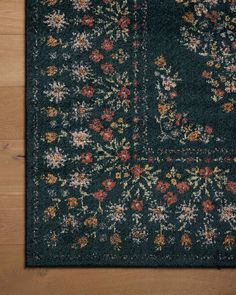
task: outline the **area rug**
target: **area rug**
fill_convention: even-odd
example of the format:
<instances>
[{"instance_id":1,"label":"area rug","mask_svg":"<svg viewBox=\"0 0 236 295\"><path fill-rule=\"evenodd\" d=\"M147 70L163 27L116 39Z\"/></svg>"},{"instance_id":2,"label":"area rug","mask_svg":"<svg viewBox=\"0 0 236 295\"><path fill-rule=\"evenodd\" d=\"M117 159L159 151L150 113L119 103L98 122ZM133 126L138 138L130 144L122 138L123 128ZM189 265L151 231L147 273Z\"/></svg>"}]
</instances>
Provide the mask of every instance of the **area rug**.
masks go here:
<instances>
[{"instance_id":1,"label":"area rug","mask_svg":"<svg viewBox=\"0 0 236 295\"><path fill-rule=\"evenodd\" d=\"M236 265L236 178L235 159L236 45L236 0L31 0L27 2L27 100L27 209L26 266L195 266L220 267Z\"/></svg>"}]
</instances>

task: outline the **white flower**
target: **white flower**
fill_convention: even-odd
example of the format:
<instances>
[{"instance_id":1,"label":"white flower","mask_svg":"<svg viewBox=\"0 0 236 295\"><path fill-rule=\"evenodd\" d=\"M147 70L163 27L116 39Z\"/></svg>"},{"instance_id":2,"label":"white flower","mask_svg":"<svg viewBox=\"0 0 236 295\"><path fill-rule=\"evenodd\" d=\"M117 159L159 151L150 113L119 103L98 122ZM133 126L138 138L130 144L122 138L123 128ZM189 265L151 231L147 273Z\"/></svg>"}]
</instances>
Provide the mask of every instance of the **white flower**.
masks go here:
<instances>
[{"instance_id":1,"label":"white flower","mask_svg":"<svg viewBox=\"0 0 236 295\"><path fill-rule=\"evenodd\" d=\"M220 212L220 220L224 222L228 222L232 227L235 227L236 225L236 206L231 203L223 207L219 210Z\"/></svg>"},{"instance_id":2,"label":"white flower","mask_svg":"<svg viewBox=\"0 0 236 295\"><path fill-rule=\"evenodd\" d=\"M125 215L125 211L126 209L124 204L111 204L107 206L107 218L113 222L117 222L119 223L126 220Z\"/></svg>"},{"instance_id":3,"label":"white flower","mask_svg":"<svg viewBox=\"0 0 236 295\"><path fill-rule=\"evenodd\" d=\"M75 9L79 11L81 11L82 9L83 12L89 9L89 7L91 4L90 0L72 0L72 4Z\"/></svg>"},{"instance_id":4,"label":"white flower","mask_svg":"<svg viewBox=\"0 0 236 295\"><path fill-rule=\"evenodd\" d=\"M168 218L168 216L166 212L166 207L164 206L154 206L156 207L150 208L148 209L150 213L148 215L150 218L150 222L163 222L163 221L165 222Z\"/></svg>"},{"instance_id":5,"label":"white flower","mask_svg":"<svg viewBox=\"0 0 236 295\"><path fill-rule=\"evenodd\" d=\"M49 98L50 96L50 101L54 101L58 103L58 102L63 100L69 93L69 91L67 87L66 88L64 83L57 82L53 81L55 82L49 84L50 89L44 92Z\"/></svg>"},{"instance_id":6,"label":"white flower","mask_svg":"<svg viewBox=\"0 0 236 295\"><path fill-rule=\"evenodd\" d=\"M72 111L74 120L78 121L79 120L83 121L81 120L87 119L89 118L93 109L93 108L89 106L89 105L84 102L80 103L81 102L77 102L77 103L73 105Z\"/></svg>"},{"instance_id":7,"label":"white flower","mask_svg":"<svg viewBox=\"0 0 236 295\"><path fill-rule=\"evenodd\" d=\"M185 204L181 204L177 209L177 214L180 214L177 217L180 223L181 223L187 224L185 223L193 224L191 223L195 221L197 215L196 210L196 205L194 205L188 204L188 205L184 203Z\"/></svg>"},{"instance_id":8,"label":"white flower","mask_svg":"<svg viewBox=\"0 0 236 295\"><path fill-rule=\"evenodd\" d=\"M78 33L73 41L73 43L72 47L75 49L79 49L81 52L86 51L91 48L91 44L89 40L89 36L87 34L83 33Z\"/></svg>"},{"instance_id":9,"label":"white flower","mask_svg":"<svg viewBox=\"0 0 236 295\"><path fill-rule=\"evenodd\" d=\"M65 21L65 14L60 14L60 11L56 12L54 10L54 12L50 14L45 16L46 20L46 21L43 22L46 23L50 28L55 29L58 31L62 30L65 26L65 25L69 24Z\"/></svg>"},{"instance_id":10,"label":"white flower","mask_svg":"<svg viewBox=\"0 0 236 295\"><path fill-rule=\"evenodd\" d=\"M88 134L87 130L83 130L85 131L78 131L80 132L76 131L71 133L72 135L72 142L74 146L83 148L89 143L91 143L90 137L92 137Z\"/></svg>"},{"instance_id":11,"label":"white flower","mask_svg":"<svg viewBox=\"0 0 236 295\"><path fill-rule=\"evenodd\" d=\"M56 146L55 150L50 149L49 152L46 153L45 158L49 167L56 168L63 167L66 160L66 156L62 154L62 150L57 147Z\"/></svg>"},{"instance_id":12,"label":"white flower","mask_svg":"<svg viewBox=\"0 0 236 295\"><path fill-rule=\"evenodd\" d=\"M91 78L92 74L91 67L90 67L82 62L78 65L73 65L72 68L72 74L73 78L79 81L83 81L84 82Z\"/></svg>"},{"instance_id":13,"label":"white flower","mask_svg":"<svg viewBox=\"0 0 236 295\"><path fill-rule=\"evenodd\" d=\"M71 177L70 186L74 187L75 188L79 187L81 188L85 187L87 188L91 181L90 179L85 173L81 172L75 172Z\"/></svg>"}]
</instances>

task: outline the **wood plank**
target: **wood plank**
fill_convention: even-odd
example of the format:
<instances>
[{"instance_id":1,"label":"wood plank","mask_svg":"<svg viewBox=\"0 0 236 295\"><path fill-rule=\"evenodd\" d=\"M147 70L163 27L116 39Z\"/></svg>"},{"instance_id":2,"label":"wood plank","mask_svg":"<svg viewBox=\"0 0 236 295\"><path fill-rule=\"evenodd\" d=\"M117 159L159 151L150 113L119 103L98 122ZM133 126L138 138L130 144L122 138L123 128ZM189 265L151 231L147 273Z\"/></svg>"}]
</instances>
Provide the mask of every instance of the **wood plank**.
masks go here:
<instances>
[{"instance_id":1,"label":"wood plank","mask_svg":"<svg viewBox=\"0 0 236 295\"><path fill-rule=\"evenodd\" d=\"M118 295L122 294L127 295L191 295L232 295L236 294L236 282L235 277L236 273L236 269L223 269L219 270L213 269L164 269L106 268L95 268L28 268L24 268L24 250L23 246L0 246L0 276L1 294L17 295L26 294L42 295L40 294L61 295L69 293L72 295L87 295L91 294L102 295L107 294Z\"/></svg>"},{"instance_id":2,"label":"wood plank","mask_svg":"<svg viewBox=\"0 0 236 295\"><path fill-rule=\"evenodd\" d=\"M24 33L24 0L1 0L0 3L0 35L5 34L3 35L10 34L19 34L23 35Z\"/></svg>"},{"instance_id":3,"label":"wood plank","mask_svg":"<svg viewBox=\"0 0 236 295\"><path fill-rule=\"evenodd\" d=\"M23 245L24 243L24 210L22 209L8 208L6 209L0 209L0 245L9 245L13 244L16 245L18 244Z\"/></svg>"},{"instance_id":4,"label":"wood plank","mask_svg":"<svg viewBox=\"0 0 236 295\"><path fill-rule=\"evenodd\" d=\"M24 144L23 140L0 140L0 168L1 166L0 173L0 193L14 193L14 192L24 194Z\"/></svg>"},{"instance_id":5,"label":"wood plank","mask_svg":"<svg viewBox=\"0 0 236 295\"><path fill-rule=\"evenodd\" d=\"M24 37L17 35L1 35L0 52L0 86L24 86Z\"/></svg>"},{"instance_id":6,"label":"wood plank","mask_svg":"<svg viewBox=\"0 0 236 295\"><path fill-rule=\"evenodd\" d=\"M24 139L24 87L0 87L0 114L1 112L0 121L0 140L13 139Z\"/></svg>"}]
</instances>

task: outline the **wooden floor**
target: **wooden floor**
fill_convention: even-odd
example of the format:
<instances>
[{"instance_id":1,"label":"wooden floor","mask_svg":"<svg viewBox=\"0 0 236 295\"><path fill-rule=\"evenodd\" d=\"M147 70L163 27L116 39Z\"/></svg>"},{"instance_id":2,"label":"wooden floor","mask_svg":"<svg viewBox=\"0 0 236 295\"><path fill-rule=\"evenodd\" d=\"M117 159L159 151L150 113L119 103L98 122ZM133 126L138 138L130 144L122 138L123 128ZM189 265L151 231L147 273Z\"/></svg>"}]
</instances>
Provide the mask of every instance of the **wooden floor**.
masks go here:
<instances>
[{"instance_id":1,"label":"wooden floor","mask_svg":"<svg viewBox=\"0 0 236 295\"><path fill-rule=\"evenodd\" d=\"M232 295L236 295L236 269L224 269L220 270L212 269L116 269L87 269L83 268L61 269L39 268L41 269L24 268L24 87L24 0L0 0L0 295L25 295L29 294L52 295L56 294L97 295L121 295L155 295Z\"/></svg>"}]
</instances>

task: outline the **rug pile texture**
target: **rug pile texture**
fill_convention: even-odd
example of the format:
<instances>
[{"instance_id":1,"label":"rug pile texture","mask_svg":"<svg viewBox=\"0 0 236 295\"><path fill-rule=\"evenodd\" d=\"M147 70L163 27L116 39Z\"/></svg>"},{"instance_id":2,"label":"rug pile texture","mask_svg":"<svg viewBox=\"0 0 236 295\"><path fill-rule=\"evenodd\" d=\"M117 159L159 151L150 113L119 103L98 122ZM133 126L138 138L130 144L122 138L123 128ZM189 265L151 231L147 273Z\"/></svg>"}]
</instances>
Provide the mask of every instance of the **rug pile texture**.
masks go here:
<instances>
[{"instance_id":1,"label":"rug pile texture","mask_svg":"<svg viewBox=\"0 0 236 295\"><path fill-rule=\"evenodd\" d=\"M235 114L236 92L236 0L31 0L27 2L27 99L27 228L26 265L32 266L236 266L236 192L235 143L236 125Z\"/></svg>"}]
</instances>

